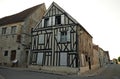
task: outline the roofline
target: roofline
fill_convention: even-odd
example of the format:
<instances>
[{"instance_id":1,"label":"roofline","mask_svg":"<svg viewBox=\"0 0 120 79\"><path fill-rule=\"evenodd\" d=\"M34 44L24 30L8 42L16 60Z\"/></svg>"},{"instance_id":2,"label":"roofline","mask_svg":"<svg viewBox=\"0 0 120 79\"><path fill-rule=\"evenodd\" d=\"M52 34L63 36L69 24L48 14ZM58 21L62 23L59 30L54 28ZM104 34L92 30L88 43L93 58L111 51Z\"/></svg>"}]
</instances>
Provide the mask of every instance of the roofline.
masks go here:
<instances>
[{"instance_id":1,"label":"roofline","mask_svg":"<svg viewBox=\"0 0 120 79\"><path fill-rule=\"evenodd\" d=\"M12 24L20 22L24 22L26 18L27 19L31 14L32 16L32 12L33 13L41 6L46 4L44 3L42 3L35 6L38 6L34 9L36 10L34 10L29 14L26 16L27 17L21 20L10 23L0 25L0 27L10 24ZM31 8L36 7L34 6L32 7L30 7L21 11L17 13L13 14L0 18L1 19L9 17L11 17L18 14L23 12ZM45 8L46 8L46 7L45 6Z\"/></svg>"},{"instance_id":2,"label":"roofline","mask_svg":"<svg viewBox=\"0 0 120 79\"><path fill-rule=\"evenodd\" d=\"M82 27L82 28L86 33L90 35L91 38L93 38L91 34L79 23L77 24Z\"/></svg>"}]
</instances>

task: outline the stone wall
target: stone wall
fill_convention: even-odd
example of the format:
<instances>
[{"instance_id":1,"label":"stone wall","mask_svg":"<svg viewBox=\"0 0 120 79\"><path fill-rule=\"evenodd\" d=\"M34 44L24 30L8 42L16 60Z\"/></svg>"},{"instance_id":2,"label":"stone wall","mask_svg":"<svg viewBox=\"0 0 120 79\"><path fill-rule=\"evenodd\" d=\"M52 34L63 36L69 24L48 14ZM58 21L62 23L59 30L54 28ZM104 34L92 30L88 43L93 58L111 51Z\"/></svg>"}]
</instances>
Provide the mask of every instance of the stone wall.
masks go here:
<instances>
[{"instance_id":1,"label":"stone wall","mask_svg":"<svg viewBox=\"0 0 120 79\"><path fill-rule=\"evenodd\" d=\"M20 51L19 47L20 47L18 42L17 41L18 35L20 32L21 28L23 24L23 22L19 22L19 23L10 24L3 26L0 27L1 32L0 30L1 34L0 32L0 61L2 65L6 65L10 66L12 62L11 62L10 58L11 60L11 51L15 50L16 52L16 57L19 61L20 60L20 56L19 58L20 54L19 50ZM16 26L16 32L13 34L11 34L11 30L12 26ZM7 28L6 33L7 34L2 34L2 28L3 28L6 27ZM8 54L6 55L5 56L5 51L8 51Z\"/></svg>"},{"instance_id":2,"label":"stone wall","mask_svg":"<svg viewBox=\"0 0 120 79\"><path fill-rule=\"evenodd\" d=\"M92 41L92 37L86 30L81 27L78 27L78 32L77 30L78 34L78 51L79 53L80 63L82 67L87 66L88 66L88 58L90 58L90 61L92 65L93 63L93 48L92 44L93 46Z\"/></svg>"},{"instance_id":3,"label":"stone wall","mask_svg":"<svg viewBox=\"0 0 120 79\"><path fill-rule=\"evenodd\" d=\"M78 68L65 67L59 66L39 66L37 65L33 66L35 65L30 65L29 68L35 70L33 69L37 70L41 70L53 73L64 74L77 74L78 72Z\"/></svg>"}]
</instances>

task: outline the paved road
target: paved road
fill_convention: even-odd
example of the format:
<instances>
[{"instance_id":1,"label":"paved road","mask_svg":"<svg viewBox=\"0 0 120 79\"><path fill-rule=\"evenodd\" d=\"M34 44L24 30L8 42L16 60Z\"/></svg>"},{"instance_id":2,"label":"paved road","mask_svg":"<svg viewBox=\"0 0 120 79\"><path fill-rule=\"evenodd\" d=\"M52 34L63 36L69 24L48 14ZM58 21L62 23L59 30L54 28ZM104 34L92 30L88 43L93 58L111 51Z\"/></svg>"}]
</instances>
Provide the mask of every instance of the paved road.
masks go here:
<instances>
[{"instance_id":1,"label":"paved road","mask_svg":"<svg viewBox=\"0 0 120 79\"><path fill-rule=\"evenodd\" d=\"M112 65L114 64L110 65L104 70L103 71L103 72L95 76L81 76L77 77L79 76L75 76L65 75L67 76L63 75L52 74L48 73L39 72L24 70L20 70L16 69L6 68L0 67L0 74L6 79L120 79L120 65Z\"/></svg>"},{"instance_id":2,"label":"paved road","mask_svg":"<svg viewBox=\"0 0 120 79\"><path fill-rule=\"evenodd\" d=\"M4 68L0 68L0 74L6 79L65 79L63 78L68 79L68 77L60 75L51 74L47 73L36 72L34 71L22 70L12 69Z\"/></svg>"},{"instance_id":3,"label":"paved road","mask_svg":"<svg viewBox=\"0 0 120 79\"><path fill-rule=\"evenodd\" d=\"M102 79L120 79L120 64L112 64L106 68L103 72L96 76L99 77Z\"/></svg>"}]
</instances>

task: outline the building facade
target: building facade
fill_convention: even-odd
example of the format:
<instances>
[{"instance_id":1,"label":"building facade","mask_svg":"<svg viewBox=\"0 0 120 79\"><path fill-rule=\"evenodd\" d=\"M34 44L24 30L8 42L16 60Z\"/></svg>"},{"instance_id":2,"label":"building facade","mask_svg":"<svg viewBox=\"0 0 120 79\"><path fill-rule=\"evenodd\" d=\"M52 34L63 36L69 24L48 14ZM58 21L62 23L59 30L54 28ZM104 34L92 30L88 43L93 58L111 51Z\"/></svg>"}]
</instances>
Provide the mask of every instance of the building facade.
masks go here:
<instances>
[{"instance_id":1,"label":"building facade","mask_svg":"<svg viewBox=\"0 0 120 79\"><path fill-rule=\"evenodd\" d=\"M37 24L40 19L41 19L44 14L46 10L44 3L39 5L38 5L31 8L25 10L19 13L9 16L5 17L0 19L0 64L3 65L10 66L12 65L12 61L16 59L18 60L18 64L19 66L23 66L27 65L28 61L29 61L30 45L31 39L30 41L31 35L30 36L31 32L31 28Z\"/></svg>"},{"instance_id":2,"label":"building facade","mask_svg":"<svg viewBox=\"0 0 120 79\"><path fill-rule=\"evenodd\" d=\"M93 59L94 65L98 66L96 67L101 67L101 63L100 59L101 55L100 56L99 46L94 44L93 47Z\"/></svg>"},{"instance_id":3,"label":"building facade","mask_svg":"<svg viewBox=\"0 0 120 79\"><path fill-rule=\"evenodd\" d=\"M93 55L92 36L73 18L64 10L58 5L54 2L53 2L46 12L42 19L35 28L32 29L32 35L31 60L31 64L35 65L46 66L60 66L67 67L78 68L81 66L88 66L89 63L92 64L93 58L92 59ZM84 62L85 64L85 65L83 64Z\"/></svg>"}]
</instances>

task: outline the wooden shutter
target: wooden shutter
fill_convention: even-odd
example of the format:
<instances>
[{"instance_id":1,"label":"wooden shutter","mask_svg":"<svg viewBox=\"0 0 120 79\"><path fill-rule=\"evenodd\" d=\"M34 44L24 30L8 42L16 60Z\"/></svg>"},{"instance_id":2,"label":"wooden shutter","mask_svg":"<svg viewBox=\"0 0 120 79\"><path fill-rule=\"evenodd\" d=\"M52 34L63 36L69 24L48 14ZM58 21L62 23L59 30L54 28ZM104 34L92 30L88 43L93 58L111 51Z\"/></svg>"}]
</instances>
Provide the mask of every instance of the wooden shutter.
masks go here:
<instances>
[{"instance_id":1,"label":"wooden shutter","mask_svg":"<svg viewBox=\"0 0 120 79\"><path fill-rule=\"evenodd\" d=\"M51 17L53 18L52 25L55 25L55 16Z\"/></svg>"},{"instance_id":2,"label":"wooden shutter","mask_svg":"<svg viewBox=\"0 0 120 79\"><path fill-rule=\"evenodd\" d=\"M60 40L61 32L58 31L57 37L57 41L60 42Z\"/></svg>"},{"instance_id":3,"label":"wooden shutter","mask_svg":"<svg viewBox=\"0 0 120 79\"><path fill-rule=\"evenodd\" d=\"M37 63L38 65L42 65L43 55L43 53L38 53L37 58Z\"/></svg>"},{"instance_id":4,"label":"wooden shutter","mask_svg":"<svg viewBox=\"0 0 120 79\"><path fill-rule=\"evenodd\" d=\"M51 18L53 17L49 17L49 25L47 26L51 26Z\"/></svg>"},{"instance_id":5,"label":"wooden shutter","mask_svg":"<svg viewBox=\"0 0 120 79\"><path fill-rule=\"evenodd\" d=\"M64 15L61 15L61 24L64 24Z\"/></svg>"},{"instance_id":6,"label":"wooden shutter","mask_svg":"<svg viewBox=\"0 0 120 79\"><path fill-rule=\"evenodd\" d=\"M44 27L44 19L42 19L42 27Z\"/></svg>"},{"instance_id":7,"label":"wooden shutter","mask_svg":"<svg viewBox=\"0 0 120 79\"><path fill-rule=\"evenodd\" d=\"M68 30L67 33L67 41L70 42L70 30Z\"/></svg>"},{"instance_id":8,"label":"wooden shutter","mask_svg":"<svg viewBox=\"0 0 120 79\"><path fill-rule=\"evenodd\" d=\"M60 53L60 65L63 66L67 66L67 53Z\"/></svg>"}]
</instances>

